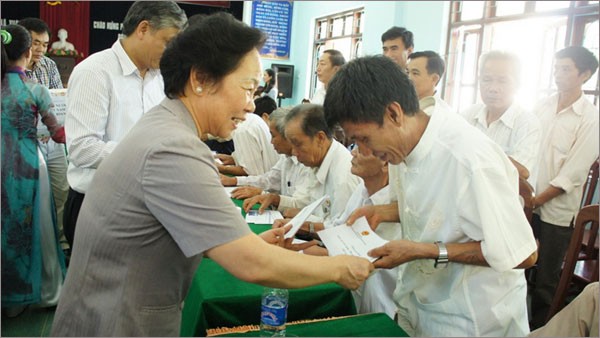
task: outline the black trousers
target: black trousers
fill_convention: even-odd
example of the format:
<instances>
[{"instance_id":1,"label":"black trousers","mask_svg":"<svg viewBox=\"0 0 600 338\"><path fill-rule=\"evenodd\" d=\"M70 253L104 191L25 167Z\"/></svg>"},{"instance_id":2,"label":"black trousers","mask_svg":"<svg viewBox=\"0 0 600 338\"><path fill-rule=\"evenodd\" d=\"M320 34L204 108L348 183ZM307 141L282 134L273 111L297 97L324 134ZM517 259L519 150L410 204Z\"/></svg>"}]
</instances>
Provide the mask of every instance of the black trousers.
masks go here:
<instances>
[{"instance_id":1,"label":"black trousers","mask_svg":"<svg viewBox=\"0 0 600 338\"><path fill-rule=\"evenodd\" d=\"M82 194L76 191L71 188L70 187L64 209L63 222L63 228L64 234L72 251L73 245L75 229L77 221L81 206L83 202L85 194Z\"/></svg>"},{"instance_id":2,"label":"black trousers","mask_svg":"<svg viewBox=\"0 0 600 338\"><path fill-rule=\"evenodd\" d=\"M532 317L530 321L530 326L532 330L543 326L546 322L546 317L557 287L560 278L561 268L571 237L573 231L572 227L565 227L543 222L537 214L533 214L533 225L534 236L539 239L540 245L538 251L538 258L536 268L534 286L532 294L531 303Z\"/></svg>"}]
</instances>

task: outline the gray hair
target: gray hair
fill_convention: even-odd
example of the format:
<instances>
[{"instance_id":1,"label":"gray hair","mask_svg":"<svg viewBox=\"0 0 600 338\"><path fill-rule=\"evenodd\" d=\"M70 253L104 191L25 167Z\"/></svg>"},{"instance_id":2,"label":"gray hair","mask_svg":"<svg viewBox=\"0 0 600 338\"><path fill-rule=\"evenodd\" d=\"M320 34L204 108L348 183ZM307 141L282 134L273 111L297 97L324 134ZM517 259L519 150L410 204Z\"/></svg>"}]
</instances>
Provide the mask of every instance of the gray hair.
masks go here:
<instances>
[{"instance_id":1,"label":"gray hair","mask_svg":"<svg viewBox=\"0 0 600 338\"><path fill-rule=\"evenodd\" d=\"M141 21L147 20L152 28L152 29L157 30L165 28L176 28L180 30L183 28L187 21L187 17L184 11L179 7L175 1L136 1L129 9L123 22L123 35L130 36L135 30Z\"/></svg>"},{"instance_id":2,"label":"gray hair","mask_svg":"<svg viewBox=\"0 0 600 338\"><path fill-rule=\"evenodd\" d=\"M521 66L520 61L516 55L512 53L503 51L494 50L484 54L480 56L479 63L479 74L481 74L484 67L487 62L491 60L500 60L509 62L512 66L513 71L512 75L517 83L520 83L521 73Z\"/></svg>"},{"instance_id":3,"label":"gray hair","mask_svg":"<svg viewBox=\"0 0 600 338\"><path fill-rule=\"evenodd\" d=\"M275 128L281 135L285 135L285 118L288 114L291 111L292 107L279 107L270 114L269 118L270 122L275 124Z\"/></svg>"}]
</instances>

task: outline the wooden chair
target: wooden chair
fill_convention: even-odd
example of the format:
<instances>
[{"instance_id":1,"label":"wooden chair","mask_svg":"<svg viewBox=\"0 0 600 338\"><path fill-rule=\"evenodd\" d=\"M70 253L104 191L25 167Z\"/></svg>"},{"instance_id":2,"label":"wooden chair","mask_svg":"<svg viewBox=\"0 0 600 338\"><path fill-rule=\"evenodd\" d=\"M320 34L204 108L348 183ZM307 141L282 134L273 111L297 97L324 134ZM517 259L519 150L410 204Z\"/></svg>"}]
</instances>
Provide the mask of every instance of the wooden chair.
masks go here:
<instances>
[{"instance_id":1,"label":"wooden chair","mask_svg":"<svg viewBox=\"0 0 600 338\"><path fill-rule=\"evenodd\" d=\"M587 180L583 188L583 192L581 204L580 208L581 207L591 204L598 183L599 175L600 158L597 158L591 166L589 171Z\"/></svg>"},{"instance_id":2,"label":"wooden chair","mask_svg":"<svg viewBox=\"0 0 600 338\"><path fill-rule=\"evenodd\" d=\"M598 182L600 158L597 158L591 166L588 175L586 182L584 185L580 208L591 204L595 193ZM583 242L582 249L579 255L579 260L598 259L598 253L599 245L598 236L590 236L590 229L586 229L583 236Z\"/></svg>"},{"instance_id":3,"label":"wooden chair","mask_svg":"<svg viewBox=\"0 0 600 338\"><path fill-rule=\"evenodd\" d=\"M528 181L520 178L519 181L519 194L523 200L523 204L524 212L529 223L532 224L533 212L533 199L535 195L534 193L534 189Z\"/></svg>"},{"instance_id":4,"label":"wooden chair","mask_svg":"<svg viewBox=\"0 0 600 338\"><path fill-rule=\"evenodd\" d=\"M590 237L597 237L599 224L599 204L584 206L577 215L573 232L565 257L563 267L558 285L548 313L547 321L565 306L564 305L567 294L572 281L577 281L584 284L588 284L594 281L598 281L598 260L578 260L579 254L581 250L584 231L587 224L591 222L590 233Z\"/></svg>"}]
</instances>

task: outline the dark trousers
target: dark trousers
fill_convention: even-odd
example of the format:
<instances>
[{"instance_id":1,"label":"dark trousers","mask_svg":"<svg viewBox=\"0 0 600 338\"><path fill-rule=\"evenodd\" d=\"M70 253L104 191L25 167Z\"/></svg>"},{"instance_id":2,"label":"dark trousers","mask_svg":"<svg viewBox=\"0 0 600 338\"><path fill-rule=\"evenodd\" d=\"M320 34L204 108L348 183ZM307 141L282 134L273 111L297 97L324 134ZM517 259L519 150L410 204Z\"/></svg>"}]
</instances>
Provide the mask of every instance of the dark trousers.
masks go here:
<instances>
[{"instance_id":1,"label":"dark trousers","mask_svg":"<svg viewBox=\"0 0 600 338\"><path fill-rule=\"evenodd\" d=\"M530 326L532 330L543 326L546 322L546 317L560 278L562 263L572 235L573 229L570 227L559 226L542 221L538 215L534 213L533 220L533 225L534 236L539 239L540 245L538 251L538 256L531 302L532 317L530 322Z\"/></svg>"},{"instance_id":2,"label":"dark trousers","mask_svg":"<svg viewBox=\"0 0 600 338\"><path fill-rule=\"evenodd\" d=\"M72 251L73 248L74 234L77 221L81 206L83 202L85 194L82 194L76 191L71 188L70 187L64 209L63 222L63 226L64 234Z\"/></svg>"}]
</instances>

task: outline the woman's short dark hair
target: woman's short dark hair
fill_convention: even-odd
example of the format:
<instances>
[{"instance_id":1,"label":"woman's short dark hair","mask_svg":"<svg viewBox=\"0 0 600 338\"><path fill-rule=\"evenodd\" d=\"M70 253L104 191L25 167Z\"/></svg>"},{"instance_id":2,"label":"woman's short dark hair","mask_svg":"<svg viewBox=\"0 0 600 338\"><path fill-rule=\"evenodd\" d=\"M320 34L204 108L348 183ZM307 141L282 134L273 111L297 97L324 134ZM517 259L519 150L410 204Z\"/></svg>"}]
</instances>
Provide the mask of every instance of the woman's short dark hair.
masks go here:
<instances>
[{"instance_id":1,"label":"woman's short dark hair","mask_svg":"<svg viewBox=\"0 0 600 338\"><path fill-rule=\"evenodd\" d=\"M1 43L2 47L1 72L1 79L4 79L7 68L7 64L11 64L21 58L21 56L31 48L32 42L30 33L23 26L17 25L7 25L0 28L10 34L10 38L3 39Z\"/></svg>"},{"instance_id":2,"label":"woman's short dark hair","mask_svg":"<svg viewBox=\"0 0 600 338\"><path fill-rule=\"evenodd\" d=\"M297 119L301 119L300 122L301 128L304 134L309 137L314 137L318 132L323 131L330 140L332 137L332 130L328 125L325 116L323 106L309 103L310 104L300 104L291 109L291 111L286 115L285 120L286 125L292 121Z\"/></svg>"},{"instance_id":3,"label":"woman's short dark hair","mask_svg":"<svg viewBox=\"0 0 600 338\"><path fill-rule=\"evenodd\" d=\"M266 40L266 36L261 30L251 27L236 19L231 14L224 12L217 12L188 27L170 41L160 60L160 68L164 81L165 93L169 99L184 95L184 90L192 70L197 71L198 78L217 85L223 78L237 69L245 55L254 49L261 49Z\"/></svg>"},{"instance_id":4,"label":"woman's short dark hair","mask_svg":"<svg viewBox=\"0 0 600 338\"><path fill-rule=\"evenodd\" d=\"M184 11L173 1L136 1L129 9L123 22L122 34L129 37L135 30L141 21L148 21L152 29L157 30L165 28L175 28L182 29L187 21L187 17Z\"/></svg>"},{"instance_id":5,"label":"woman's short dark hair","mask_svg":"<svg viewBox=\"0 0 600 338\"><path fill-rule=\"evenodd\" d=\"M382 125L385 112L389 104L396 102L400 105L405 115L415 115L419 110L419 101L414 87L408 77L400 67L389 58L382 56L369 56L356 59L343 66L330 81L325 98L324 104L328 125L331 127L338 123L348 121L353 123L372 122Z\"/></svg>"}]
</instances>

